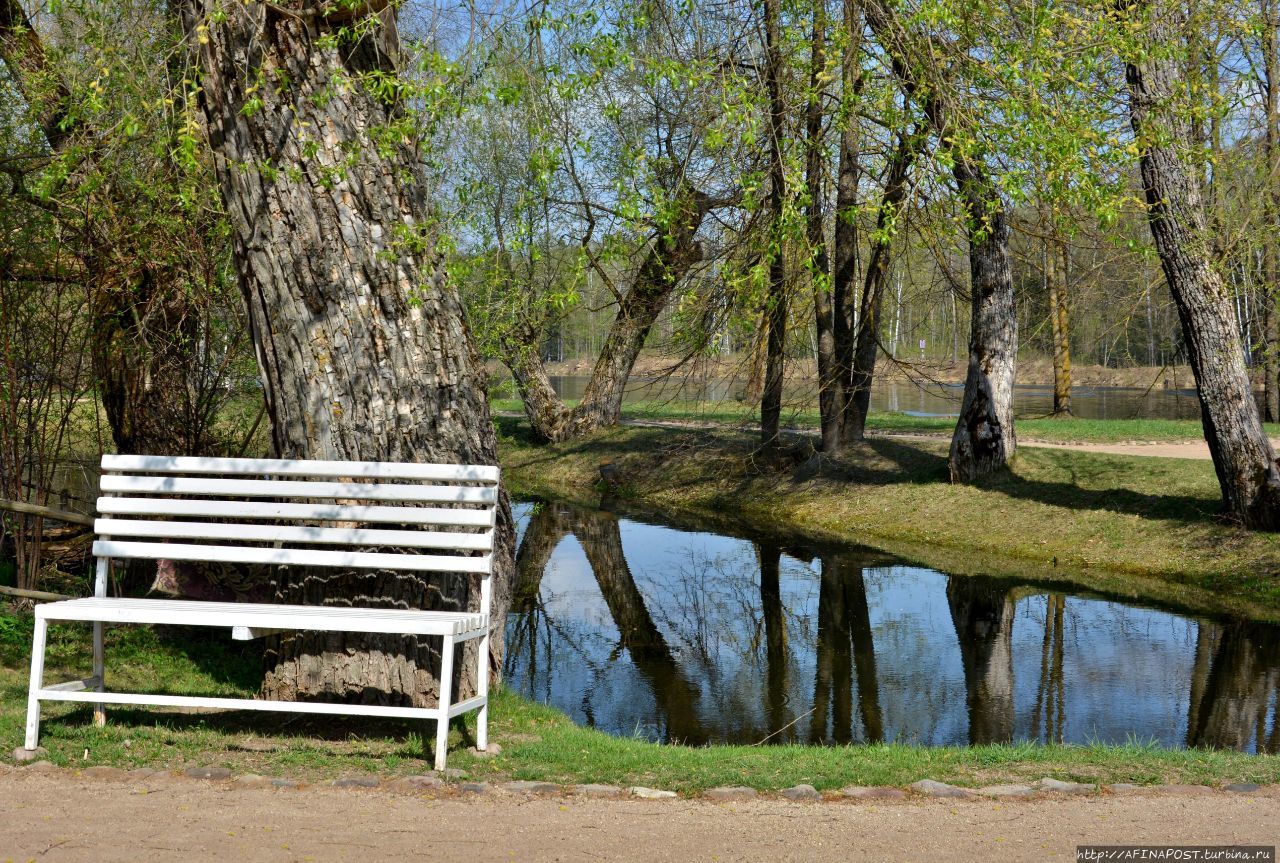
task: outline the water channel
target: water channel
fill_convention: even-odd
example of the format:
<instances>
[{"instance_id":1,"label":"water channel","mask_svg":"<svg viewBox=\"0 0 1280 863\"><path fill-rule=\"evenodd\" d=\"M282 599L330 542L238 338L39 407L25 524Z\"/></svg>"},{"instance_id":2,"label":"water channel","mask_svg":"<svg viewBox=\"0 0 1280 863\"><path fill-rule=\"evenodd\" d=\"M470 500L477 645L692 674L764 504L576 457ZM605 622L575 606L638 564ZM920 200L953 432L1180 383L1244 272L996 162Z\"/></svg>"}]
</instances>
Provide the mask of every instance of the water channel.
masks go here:
<instances>
[{"instance_id":1,"label":"water channel","mask_svg":"<svg viewBox=\"0 0 1280 863\"><path fill-rule=\"evenodd\" d=\"M1088 419L1199 419L1199 408L1195 389L1171 388L1086 387L1077 385L1072 392L1072 410L1076 416ZM878 380L872 387L871 410L877 412L898 412L919 416L955 416L963 395L963 384L941 384ZM743 381L711 378L655 378L633 377L629 383L624 398L627 402L674 401L729 402L741 397ZM1020 384L1015 389L1015 412L1020 416L1046 415L1052 411L1052 387ZM563 399L580 399L589 378L585 375L551 376L552 386ZM813 402L815 394L793 389L787 393L788 400L796 404Z\"/></svg>"},{"instance_id":2,"label":"water channel","mask_svg":"<svg viewBox=\"0 0 1280 863\"><path fill-rule=\"evenodd\" d=\"M1241 619L1216 619L1073 591L1063 585L973 576L952 576L861 547L821 547L781 537L687 529L652 518L550 502L517 504L521 543L512 611L508 623L507 684L528 697L564 709L576 722L618 735L685 744L891 741L935 745L1021 741L1084 743L1156 742L1169 747L1200 746L1280 752L1280 627Z\"/></svg>"}]
</instances>

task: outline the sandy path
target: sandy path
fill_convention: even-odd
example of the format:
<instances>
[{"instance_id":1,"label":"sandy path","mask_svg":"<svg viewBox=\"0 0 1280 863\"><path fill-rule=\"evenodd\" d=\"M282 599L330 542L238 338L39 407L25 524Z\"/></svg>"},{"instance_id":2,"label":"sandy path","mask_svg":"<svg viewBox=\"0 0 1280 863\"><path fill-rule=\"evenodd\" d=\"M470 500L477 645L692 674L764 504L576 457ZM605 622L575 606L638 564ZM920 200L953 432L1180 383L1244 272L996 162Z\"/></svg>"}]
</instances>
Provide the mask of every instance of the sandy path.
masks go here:
<instances>
[{"instance_id":1,"label":"sandy path","mask_svg":"<svg viewBox=\"0 0 1280 863\"><path fill-rule=\"evenodd\" d=\"M492 794L480 798L403 796L375 790L318 787L295 790L251 788L173 778L126 782L79 778L61 771L50 774L9 770L0 775L0 860L101 861L326 861L330 860L567 861L624 860L660 861L1073 860L1077 843L1275 844L1280 836L1280 792L1268 790L1249 796L1212 792L1183 796L1133 795L1006 802L928 801L876 805L844 803L800 804L771 800L719 805L705 802L531 798Z\"/></svg>"}]
</instances>

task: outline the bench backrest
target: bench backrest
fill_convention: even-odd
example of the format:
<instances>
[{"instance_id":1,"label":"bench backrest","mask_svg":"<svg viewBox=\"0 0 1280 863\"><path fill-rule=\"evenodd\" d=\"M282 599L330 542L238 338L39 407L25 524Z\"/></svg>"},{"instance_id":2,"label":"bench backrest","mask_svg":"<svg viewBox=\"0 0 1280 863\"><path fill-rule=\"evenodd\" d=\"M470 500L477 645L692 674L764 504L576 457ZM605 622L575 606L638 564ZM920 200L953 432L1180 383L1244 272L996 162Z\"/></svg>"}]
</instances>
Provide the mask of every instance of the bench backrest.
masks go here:
<instances>
[{"instance_id":1,"label":"bench backrest","mask_svg":"<svg viewBox=\"0 0 1280 863\"><path fill-rule=\"evenodd\" d=\"M95 595L106 596L106 561L113 558L158 559L251 564L313 566L480 574L482 578L482 613L488 614L499 477L498 467L438 464L104 455L93 552L99 559Z\"/></svg>"}]
</instances>

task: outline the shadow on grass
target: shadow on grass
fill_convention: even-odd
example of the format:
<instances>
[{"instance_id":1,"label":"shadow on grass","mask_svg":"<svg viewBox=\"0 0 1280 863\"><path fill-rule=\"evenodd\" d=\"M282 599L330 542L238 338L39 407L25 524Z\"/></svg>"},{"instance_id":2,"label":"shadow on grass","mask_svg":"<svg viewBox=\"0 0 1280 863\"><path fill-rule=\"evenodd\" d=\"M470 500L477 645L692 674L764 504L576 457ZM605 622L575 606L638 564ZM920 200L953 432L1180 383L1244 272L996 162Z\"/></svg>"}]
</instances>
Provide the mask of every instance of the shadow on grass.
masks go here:
<instances>
[{"instance_id":1,"label":"shadow on grass","mask_svg":"<svg viewBox=\"0 0 1280 863\"><path fill-rule=\"evenodd\" d=\"M1024 460L1035 459L1035 465L1027 470L1004 469L973 484L976 488L999 493L1012 498L1083 511L1101 510L1155 520L1172 520L1186 523L1212 521L1218 517L1220 510L1217 498L1177 493L1150 493L1118 485L1108 488L1090 488L1077 481L1080 454L1062 451L1038 450L1033 454L1020 456ZM870 485L891 485L904 483L949 485L946 454L923 448L917 443L899 442L878 438L860 444L863 454L874 454L874 459L860 461L857 449L838 460L825 463L821 471L822 477ZM1111 459L1117 480L1145 469L1133 463L1143 457L1127 458L1088 454L1088 460ZM1139 482L1158 482L1164 465L1152 464ZM1060 481L1034 478L1037 473L1068 475L1073 481ZM805 478L802 470L797 478Z\"/></svg>"}]
</instances>

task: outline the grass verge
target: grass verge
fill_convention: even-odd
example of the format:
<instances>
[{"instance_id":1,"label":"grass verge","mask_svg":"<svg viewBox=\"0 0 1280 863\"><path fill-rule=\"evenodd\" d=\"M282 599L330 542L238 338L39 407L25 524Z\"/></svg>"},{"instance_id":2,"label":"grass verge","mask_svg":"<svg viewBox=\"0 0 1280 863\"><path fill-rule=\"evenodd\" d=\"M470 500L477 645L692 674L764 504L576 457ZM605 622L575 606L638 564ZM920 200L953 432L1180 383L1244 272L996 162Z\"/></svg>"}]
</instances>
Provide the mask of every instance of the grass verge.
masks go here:
<instances>
[{"instance_id":1,"label":"grass verge","mask_svg":"<svg viewBox=\"0 0 1280 863\"><path fill-rule=\"evenodd\" d=\"M1199 420L1137 419L1091 419L1068 417L1020 417L1016 424L1019 440L1026 442L1115 444L1120 443L1178 443L1203 441L1203 430ZM659 400L631 402L623 405L623 420L722 425L732 427L754 426L758 422L758 412L753 408L733 402L688 402ZM955 418L915 416L901 413L882 412L869 414L866 426L872 433L942 435L949 437L955 426ZM817 407L795 407L783 415L784 424L793 429L816 429L820 426ZM494 399L491 404L494 411L500 413L520 413L523 409L519 399ZM1280 424L1268 424L1264 427L1272 438L1280 438Z\"/></svg>"},{"instance_id":2,"label":"grass verge","mask_svg":"<svg viewBox=\"0 0 1280 863\"><path fill-rule=\"evenodd\" d=\"M1199 612L1239 614L1257 619L1280 620L1280 535L1244 531L1218 518L1220 493L1211 462L1108 455L1053 449L1022 449L1012 468L975 485L951 485L946 470L947 440L871 439L836 460L817 457L808 438L796 438L780 456L761 457L751 433L721 429L680 429L630 426L605 431L585 440L549 446L534 444L522 419L499 419L505 480L512 489L529 495L600 497L601 467L608 464L608 493L671 513L689 513L713 524L716 518L766 526L814 540L870 545L949 573L1002 575L1043 582L1066 581L1082 589Z\"/></svg>"},{"instance_id":3,"label":"grass verge","mask_svg":"<svg viewBox=\"0 0 1280 863\"><path fill-rule=\"evenodd\" d=\"M930 748L904 745L825 747L794 746L720 746L688 748L613 737L574 725L563 713L498 690L491 710L493 739L504 748L497 758L477 759L465 749L470 737L455 726L449 763L480 779L531 779L569 784L593 782L666 788L688 794L723 785L748 785L767 792L806 782L822 790L852 785L905 785L924 777L971 786L1054 777L1065 781L1218 784L1233 782L1280 783L1280 756L1253 756L1223 751L1169 750L1137 742L1123 746L1010 745ZM425 772L431 764L424 758L423 731L409 722L238 712L185 714L162 710L112 710L106 728L94 729L87 705L46 704L41 742L54 763L70 767L104 765L175 770L208 765L229 767L232 771L316 781L371 772L385 778ZM249 696L257 683L257 656L252 646L183 632L165 636L139 626L108 628L108 677L118 684L158 691ZM25 707L26 665L31 630L30 616L0 613L0 738L20 742ZM83 673L90 660L86 627L51 627L50 675Z\"/></svg>"}]
</instances>

